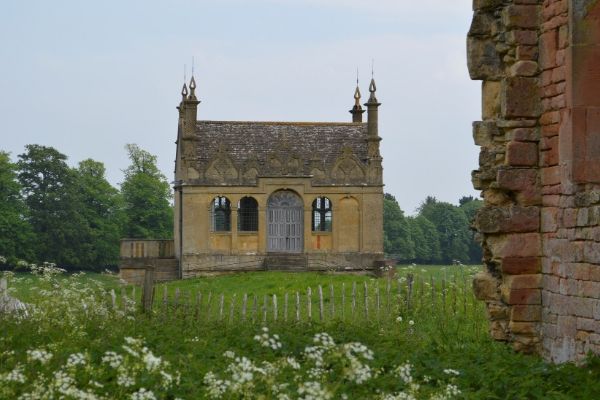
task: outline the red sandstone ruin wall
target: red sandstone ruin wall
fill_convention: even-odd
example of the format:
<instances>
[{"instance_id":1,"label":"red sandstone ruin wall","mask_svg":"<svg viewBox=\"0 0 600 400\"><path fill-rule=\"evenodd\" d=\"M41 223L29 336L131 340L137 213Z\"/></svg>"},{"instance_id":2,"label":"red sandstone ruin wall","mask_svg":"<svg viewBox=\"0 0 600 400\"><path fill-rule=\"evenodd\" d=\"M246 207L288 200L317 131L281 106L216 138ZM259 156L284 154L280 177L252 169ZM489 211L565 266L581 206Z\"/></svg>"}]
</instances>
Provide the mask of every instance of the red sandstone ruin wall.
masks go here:
<instances>
[{"instance_id":1,"label":"red sandstone ruin wall","mask_svg":"<svg viewBox=\"0 0 600 400\"><path fill-rule=\"evenodd\" d=\"M468 38L468 59L471 78L482 80L482 121L474 122L474 140L481 148L479 169L473 172L473 185L482 192L486 205L479 214L475 224L481 235L487 272L478 275L474 283L477 296L486 302L492 337L511 342L517 350L542 353L545 357L557 362L582 359L589 350L600 354L600 193L600 95L600 7L595 0L475 0L473 21Z\"/></svg>"}]
</instances>

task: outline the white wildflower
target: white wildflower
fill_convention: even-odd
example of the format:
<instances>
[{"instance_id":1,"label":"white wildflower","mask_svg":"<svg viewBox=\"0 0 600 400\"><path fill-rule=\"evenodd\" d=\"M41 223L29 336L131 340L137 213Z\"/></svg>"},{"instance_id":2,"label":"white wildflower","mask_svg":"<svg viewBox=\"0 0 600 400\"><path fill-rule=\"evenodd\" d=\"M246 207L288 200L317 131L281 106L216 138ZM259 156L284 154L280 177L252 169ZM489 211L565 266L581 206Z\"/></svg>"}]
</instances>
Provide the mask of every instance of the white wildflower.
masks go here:
<instances>
[{"instance_id":1,"label":"white wildflower","mask_svg":"<svg viewBox=\"0 0 600 400\"><path fill-rule=\"evenodd\" d=\"M456 370L452 369L444 369L443 372L448 375L460 376L460 372Z\"/></svg>"},{"instance_id":2,"label":"white wildflower","mask_svg":"<svg viewBox=\"0 0 600 400\"><path fill-rule=\"evenodd\" d=\"M73 368L79 365L85 365L87 362L87 357L85 354L81 353L75 353L70 355L69 354L66 365L67 368Z\"/></svg>"},{"instance_id":3,"label":"white wildflower","mask_svg":"<svg viewBox=\"0 0 600 400\"><path fill-rule=\"evenodd\" d=\"M223 357L231 359L235 358L235 353L232 351L230 350L228 350L223 353Z\"/></svg>"},{"instance_id":4,"label":"white wildflower","mask_svg":"<svg viewBox=\"0 0 600 400\"><path fill-rule=\"evenodd\" d=\"M130 400L156 400L156 398L153 392L144 388L140 388L139 390L131 394Z\"/></svg>"},{"instance_id":5,"label":"white wildflower","mask_svg":"<svg viewBox=\"0 0 600 400\"><path fill-rule=\"evenodd\" d=\"M231 382L227 380L223 380L217 379L216 375L212 371L204 375L203 382L207 387L208 391L208 396L215 399L220 398L228 389L231 384Z\"/></svg>"},{"instance_id":6,"label":"white wildflower","mask_svg":"<svg viewBox=\"0 0 600 400\"><path fill-rule=\"evenodd\" d=\"M27 350L27 360L30 362L34 361L38 361L42 364L46 364L47 363L52 359L53 355L49 352L43 349L35 349L33 350Z\"/></svg>"},{"instance_id":7,"label":"white wildflower","mask_svg":"<svg viewBox=\"0 0 600 400\"><path fill-rule=\"evenodd\" d=\"M25 383L26 379L26 378L23 372L23 368L21 365L17 365L14 369L9 372L2 375L0 375L0 381L13 382L21 383Z\"/></svg>"},{"instance_id":8,"label":"white wildflower","mask_svg":"<svg viewBox=\"0 0 600 400\"><path fill-rule=\"evenodd\" d=\"M135 383L135 379L129 375L126 371L120 370L118 375L117 378L117 383L119 386L128 387L133 386Z\"/></svg>"},{"instance_id":9,"label":"white wildflower","mask_svg":"<svg viewBox=\"0 0 600 400\"><path fill-rule=\"evenodd\" d=\"M298 388L299 400L326 400L332 398L332 394L324 388L322 387L320 382L313 381L309 381L300 384Z\"/></svg>"},{"instance_id":10,"label":"white wildflower","mask_svg":"<svg viewBox=\"0 0 600 400\"><path fill-rule=\"evenodd\" d=\"M123 361L123 357L120 355L112 351L107 351L101 359L102 363L107 363L112 368L117 368L121 365Z\"/></svg>"}]
</instances>

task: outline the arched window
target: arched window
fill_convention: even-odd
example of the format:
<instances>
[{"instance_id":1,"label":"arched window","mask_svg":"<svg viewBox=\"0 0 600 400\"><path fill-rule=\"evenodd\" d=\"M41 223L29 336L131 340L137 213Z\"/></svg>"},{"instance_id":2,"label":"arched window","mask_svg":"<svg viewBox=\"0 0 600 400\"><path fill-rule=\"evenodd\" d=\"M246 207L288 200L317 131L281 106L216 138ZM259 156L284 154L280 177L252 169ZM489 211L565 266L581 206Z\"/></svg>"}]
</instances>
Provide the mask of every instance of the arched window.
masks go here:
<instances>
[{"instance_id":1,"label":"arched window","mask_svg":"<svg viewBox=\"0 0 600 400\"><path fill-rule=\"evenodd\" d=\"M214 198L212 206L212 225L213 231L231 231L231 208L230 201L225 197L219 196Z\"/></svg>"},{"instance_id":2,"label":"arched window","mask_svg":"<svg viewBox=\"0 0 600 400\"><path fill-rule=\"evenodd\" d=\"M243 232L254 232L258 231L258 203L254 198L250 197L244 197L239 201L238 208L238 231Z\"/></svg>"},{"instance_id":3,"label":"arched window","mask_svg":"<svg viewBox=\"0 0 600 400\"><path fill-rule=\"evenodd\" d=\"M332 230L332 213L331 202L328 198L324 197L318 197L313 201L312 208L312 231L316 232L321 231L321 232L326 231L328 232Z\"/></svg>"}]
</instances>

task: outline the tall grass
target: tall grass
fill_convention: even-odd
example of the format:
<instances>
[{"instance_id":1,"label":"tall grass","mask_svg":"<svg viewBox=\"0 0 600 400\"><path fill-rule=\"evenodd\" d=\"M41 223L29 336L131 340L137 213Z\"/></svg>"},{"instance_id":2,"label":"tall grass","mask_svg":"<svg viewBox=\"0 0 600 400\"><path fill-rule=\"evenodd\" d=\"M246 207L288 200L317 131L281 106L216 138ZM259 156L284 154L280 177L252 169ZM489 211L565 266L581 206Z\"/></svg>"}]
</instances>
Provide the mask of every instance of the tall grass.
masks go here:
<instances>
[{"instance_id":1,"label":"tall grass","mask_svg":"<svg viewBox=\"0 0 600 400\"><path fill-rule=\"evenodd\" d=\"M400 392L418 398L441 396L472 399L571 398L593 399L600 390L600 362L592 357L586 367L548 365L538 358L516 354L508 347L489 339L483 305L471 299L470 278L476 267L411 267L401 267L393 281L393 306L388 310L382 303L380 319L375 315L340 318L339 308L342 283L349 294L353 281L361 288L366 282L371 295L377 286L385 294L389 280L344 275L263 273L234 275L166 283L169 299L166 310L162 310L162 284L157 289L154 313L142 314L133 302L121 298L118 280L114 277L91 275L45 277L20 274L10 279L11 295L22 298L36 310L30 317L2 316L0 322L3 332L0 342L0 398L18 398L28 393L60 393L56 387L59 371L67 389L93 393L98 398L154 398L188 398L209 398L212 389L224 389L223 398L256 398L262 394L268 398L306 398L309 390L322 390L321 395L336 398L401 398ZM235 293L238 304L244 293L260 298L284 295L320 286L324 289L325 313L330 303L326 302L330 284L334 286L338 317L320 320L317 312L311 321L303 318L301 322L267 319L268 335L277 335L282 348L265 347L254 337L262 334L263 320L229 319L227 307L224 319L195 317L195 293L231 296ZM321 346L322 331L330 335L336 344L321 351L326 372L310 376L316 361L306 349ZM373 359L351 360L346 351L346 344L359 342L373 353ZM128 358L121 367L114 368L102 359L110 352ZM51 352L52 358L45 363L31 357L35 350ZM414 277L412 301L408 306L406 293L408 273ZM244 365L253 379L242 382L237 374ZM117 308L112 308L110 292L114 288L118 296ZM160 358L157 369L149 369L146 360ZM134 381L130 386L119 385L125 373ZM368 371L372 371L367 380L358 382L359 371ZM292 358L300 364L299 371L291 368L287 358ZM448 385L454 385L461 393L447 393ZM8 379L18 377L18 371L25 377L22 383ZM172 305L177 288L180 294L178 305ZM81 365L69 366L69 360L81 359ZM168 385L160 371L170 376L172 380ZM131 297L132 286L124 286L125 292ZM418 390L407 381L420 384Z\"/></svg>"}]
</instances>

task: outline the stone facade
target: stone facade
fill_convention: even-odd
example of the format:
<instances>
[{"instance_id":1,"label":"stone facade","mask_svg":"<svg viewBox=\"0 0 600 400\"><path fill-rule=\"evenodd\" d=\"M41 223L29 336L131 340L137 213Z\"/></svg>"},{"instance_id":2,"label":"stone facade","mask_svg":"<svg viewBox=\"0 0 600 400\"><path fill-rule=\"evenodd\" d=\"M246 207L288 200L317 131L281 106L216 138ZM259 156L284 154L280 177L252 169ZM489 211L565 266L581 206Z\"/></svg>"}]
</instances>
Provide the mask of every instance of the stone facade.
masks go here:
<instances>
[{"instance_id":1,"label":"stone facade","mask_svg":"<svg viewBox=\"0 0 600 400\"><path fill-rule=\"evenodd\" d=\"M184 85L180 104L175 169L175 219L174 252L179 264L179 276L184 278L208 274L271 269L300 270L372 271L380 267L383 257L383 203L382 160L379 150L377 115L379 104L375 96L375 82L371 80L369 100L366 104L368 121L363 124L360 91L356 89L354 106L351 111L353 122L333 123L289 122L209 121L197 119L196 83L193 77L189 85ZM250 220L244 205L248 202L255 204ZM317 201L323 201L328 211L316 212ZM272 203L280 196L283 200L276 207ZM293 207L288 201L297 202Z\"/></svg>"},{"instance_id":2,"label":"stone facade","mask_svg":"<svg viewBox=\"0 0 600 400\"><path fill-rule=\"evenodd\" d=\"M468 62L471 79L482 80L482 121L474 123L474 142L481 147L480 166L472 175L474 187L481 190L486 204L474 222L481 238L487 270L475 278L474 287L477 297L486 302L494 339L512 342L515 349L526 352L538 352L554 362L580 360L589 352L600 353L600 32L600 4L594 0L474 0L474 17L468 36Z\"/></svg>"}]
</instances>

